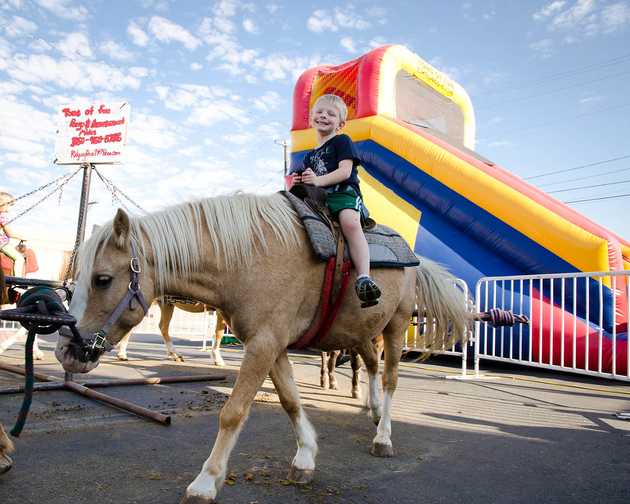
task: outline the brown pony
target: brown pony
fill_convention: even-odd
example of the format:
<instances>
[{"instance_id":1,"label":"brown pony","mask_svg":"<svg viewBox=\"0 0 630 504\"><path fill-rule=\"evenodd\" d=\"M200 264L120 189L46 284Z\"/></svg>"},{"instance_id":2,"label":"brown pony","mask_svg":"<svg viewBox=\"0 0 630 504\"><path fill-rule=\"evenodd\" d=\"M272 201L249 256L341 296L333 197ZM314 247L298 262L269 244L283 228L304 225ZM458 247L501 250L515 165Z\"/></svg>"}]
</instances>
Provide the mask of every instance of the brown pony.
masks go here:
<instances>
[{"instance_id":1,"label":"brown pony","mask_svg":"<svg viewBox=\"0 0 630 504\"><path fill-rule=\"evenodd\" d=\"M0 422L0 474L7 472L12 466L12 461L9 455L14 449L13 443L6 433L2 424ZM0 305L8 303L8 299L6 299L5 276L3 269L0 266Z\"/></svg>"},{"instance_id":2,"label":"brown pony","mask_svg":"<svg viewBox=\"0 0 630 504\"><path fill-rule=\"evenodd\" d=\"M176 351L169 333L169 328L175 308L191 313L202 313L206 311L215 311L214 309L202 303L172 303L166 302L161 299L157 301L160 309L160 318L159 325L160 331L167 349L167 358L179 362L183 362L184 360L181 354ZM211 362L218 366L224 366L225 364L220 354L220 346L223 335L225 324L224 318L218 309L216 315L217 322L211 352ZM127 349L131 335L130 331L118 344L116 353L118 360L124 361L128 361Z\"/></svg>"},{"instance_id":3,"label":"brown pony","mask_svg":"<svg viewBox=\"0 0 630 504\"><path fill-rule=\"evenodd\" d=\"M77 318L79 334L59 333L56 356L68 372L88 372L96 366L106 344L100 344L105 327L107 344L114 345L145 316L140 303L120 303L130 295L139 296L131 287L135 278L146 303L168 294L194 298L221 310L236 337L244 343L244 357L232 394L221 410L218 434L211 453L195 480L188 486L182 503L212 503L225 479L228 460L258 389L269 374L296 433L298 448L290 468L289 479L301 484L312 480L318 447L315 433L301 403L286 350L308 329L317 312L325 265L315 259L302 225L283 194L261 195L240 194L185 203L134 219L119 209L113 221L103 226L85 243L79 255L77 285L69 312ZM372 418L378 425L370 453L383 458L394 455L391 438L392 403L405 333L416 304L432 319L427 342L442 346L462 337L466 323L465 307L453 285L454 279L436 264L423 259L419 267L373 270L373 275L384 293L378 305L361 310L359 298L348 295L328 336L317 347L321 350L353 348L363 357L368 373ZM384 398L380 397L373 341L379 334L383 335L385 357L383 377ZM86 338L99 344L88 353Z\"/></svg>"}]
</instances>

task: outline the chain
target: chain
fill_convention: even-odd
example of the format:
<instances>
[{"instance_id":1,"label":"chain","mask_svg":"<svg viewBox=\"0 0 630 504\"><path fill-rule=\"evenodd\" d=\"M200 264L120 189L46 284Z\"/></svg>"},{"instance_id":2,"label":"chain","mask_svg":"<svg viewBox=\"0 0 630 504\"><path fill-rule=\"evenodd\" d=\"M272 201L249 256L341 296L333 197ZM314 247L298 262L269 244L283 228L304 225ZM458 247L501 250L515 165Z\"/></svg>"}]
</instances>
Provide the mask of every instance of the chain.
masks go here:
<instances>
[{"instance_id":1,"label":"chain","mask_svg":"<svg viewBox=\"0 0 630 504\"><path fill-rule=\"evenodd\" d=\"M28 207L8 221L4 224L5 226L12 223L42 203L53 195L58 191L62 191L64 186L79 172L81 167L71 174L67 174L62 177L57 178L54 182L58 181L65 178L65 180L57 185L54 189L45 195L29 207ZM16 201L36 192L52 184L52 182L41 187L36 190L26 194L12 201Z\"/></svg>"},{"instance_id":2,"label":"chain","mask_svg":"<svg viewBox=\"0 0 630 504\"><path fill-rule=\"evenodd\" d=\"M112 181L102 174L95 167L94 169L101 180L112 194L112 198L119 202L124 208L128 210L126 206L120 199L117 195L117 193L121 195L128 201L144 213L149 213L134 201L125 193L112 182Z\"/></svg>"},{"instance_id":3,"label":"chain","mask_svg":"<svg viewBox=\"0 0 630 504\"><path fill-rule=\"evenodd\" d=\"M6 204L11 205L24 198L43 190L59 181L68 176L68 174L64 174L45 184L10 201Z\"/></svg>"}]
</instances>

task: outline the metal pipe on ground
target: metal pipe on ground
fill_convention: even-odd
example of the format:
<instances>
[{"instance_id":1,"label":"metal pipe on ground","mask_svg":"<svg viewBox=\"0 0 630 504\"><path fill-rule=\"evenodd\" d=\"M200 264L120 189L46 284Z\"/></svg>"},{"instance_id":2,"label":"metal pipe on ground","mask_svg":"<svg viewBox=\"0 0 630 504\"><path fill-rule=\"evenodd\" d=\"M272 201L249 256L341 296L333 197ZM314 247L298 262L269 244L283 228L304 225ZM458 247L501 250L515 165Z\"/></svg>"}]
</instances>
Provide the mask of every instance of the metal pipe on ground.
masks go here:
<instances>
[{"instance_id":1,"label":"metal pipe on ground","mask_svg":"<svg viewBox=\"0 0 630 504\"><path fill-rule=\"evenodd\" d=\"M84 385L71 381L64 381L57 377L34 371L34 377L46 383L36 384L34 390L38 390L38 385L42 386L41 390L65 389L118 408L165 425L170 425L171 417L134 404L124 400L115 398L90 389ZM188 381L220 381L226 379L225 375L214 376L204 375L197 376L185 376L161 377L120 380L93 380L91 386L101 387L146 384L175 383ZM0 363L0 369L22 375L26 374L24 369L16 366Z\"/></svg>"}]
</instances>

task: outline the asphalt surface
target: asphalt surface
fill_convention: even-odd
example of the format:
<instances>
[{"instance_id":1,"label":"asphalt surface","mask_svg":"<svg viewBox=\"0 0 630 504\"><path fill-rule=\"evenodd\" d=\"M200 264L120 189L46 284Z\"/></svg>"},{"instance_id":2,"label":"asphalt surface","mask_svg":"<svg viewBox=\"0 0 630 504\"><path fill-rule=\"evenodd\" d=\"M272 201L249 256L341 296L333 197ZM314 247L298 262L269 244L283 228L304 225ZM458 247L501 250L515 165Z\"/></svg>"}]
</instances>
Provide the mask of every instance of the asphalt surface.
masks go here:
<instances>
[{"instance_id":1,"label":"asphalt surface","mask_svg":"<svg viewBox=\"0 0 630 504\"><path fill-rule=\"evenodd\" d=\"M230 460L228 480L219 495L219 503L388 503L479 503L630 503L630 422L616 419L615 412L630 410L630 386L620 383L495 365L482 381L444 379L458 374L458 361L444 358L427 363L403 362L394 403L393 442L396 456L385 460L368 454L375 429L358 400L350 398L349 364L339 368L340 390L319 390L319 358L315 355L294 355L292 360L305 407L319 435L319 452L313 484L297 487L285 479L296 448L292 429L269 380L263 386ZM207 457L217 432L218 412L230 393L243 352L237 347L225 349L226 369L208 366L209 356L198 349L198 342L176 341L186 360L179 364L163 360L164 349L154 335L133 339L129 347L130 362L120 363L109 356L87 378L109 378L204 374L226 375L220 382L106 388L98 390L173 416L172 426L165 427L65 391L36 392L24 433L16 442L15 467L0 479L0 504L141 503L177 503ZM14 423L22 396L0 394L0 420L9 427ZM52 342L41 343L47 359L36 364L37 370L62 377L61 369L52 356ZM0 363L22 364L20 346L0 355ZM0 386L20 383L22 378L0 370Z\"/></svg>"}]
</instances>

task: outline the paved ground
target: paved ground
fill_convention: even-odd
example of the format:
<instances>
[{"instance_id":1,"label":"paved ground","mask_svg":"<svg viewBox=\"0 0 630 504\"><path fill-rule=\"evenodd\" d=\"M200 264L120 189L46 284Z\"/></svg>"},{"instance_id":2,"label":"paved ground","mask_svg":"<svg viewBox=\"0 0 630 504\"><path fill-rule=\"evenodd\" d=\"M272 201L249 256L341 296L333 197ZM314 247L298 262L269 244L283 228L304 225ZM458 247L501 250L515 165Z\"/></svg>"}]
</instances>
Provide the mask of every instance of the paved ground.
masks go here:
<instances>
[{"instance_id":1,"label":"paved ground","mask_svg":"<svg viewBox=\"0 0 630 504\"><path fill-rule=\"evenodd\" d=\"M296 448L291 428L269 381L264 385L231 459L229 483L220 494L220 503L410 503L630 503L630 422L616 419L614 412L630 410L630 387L623 384L506 367L492 367L492 379L474 382L443 379L457 374L457 361L444 359L429 364L403 363L399 388L396 396L392 439L397 455L391 459L377 459L368 454L375 430L357 401L349 398L349 368L341 367L340 391L321 391L318 387L318 357L298 354L292 359L304 402L319 435L320 452L314 484L296 488L284 479ZM166 428L62 391L37 393L24 434L18 439L14 469L0 479L1 504L176 503L207 457L217 430L217 412L231 390L242 354L239 348L226 349L226 370L207 366L208 356L197 349L198 343L181 346L187 362L179 364L162 361L163 347L155 337L140 337L130 344L130 363L117 363L110 357L88 377L136 377L207 373L226 374L225 382L108 388L103 391L173 415L173 424ZM12 426L22 396L0 396L0 421ZM42 343L47 359L37 365L38 370L61 376L60 369L51 353L52 343ZM19 347L0 356L0 362L21 364ZM0 370L0 387L22 380Z\"/></svg>"}]
</instances>

